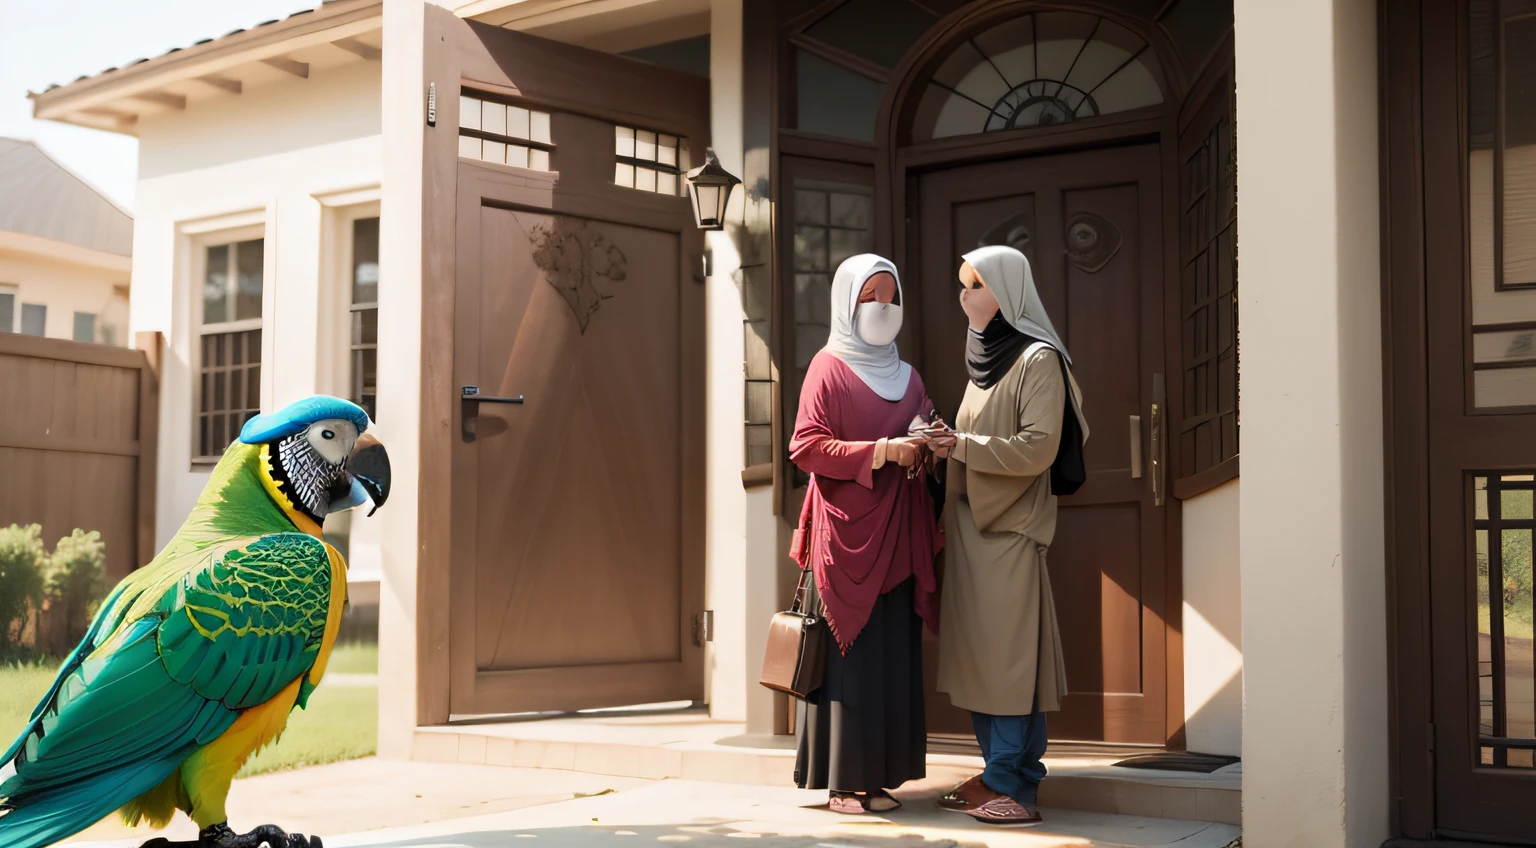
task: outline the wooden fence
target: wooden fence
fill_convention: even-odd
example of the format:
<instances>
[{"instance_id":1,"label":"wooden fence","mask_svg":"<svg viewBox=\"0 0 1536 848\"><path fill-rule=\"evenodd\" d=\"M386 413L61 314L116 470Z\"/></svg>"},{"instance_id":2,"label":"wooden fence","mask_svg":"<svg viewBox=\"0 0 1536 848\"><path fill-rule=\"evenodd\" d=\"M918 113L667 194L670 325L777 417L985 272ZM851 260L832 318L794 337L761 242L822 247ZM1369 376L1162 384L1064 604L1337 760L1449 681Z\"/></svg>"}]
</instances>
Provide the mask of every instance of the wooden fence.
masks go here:
<instances>
[{"instance_id":1,"label":"wooden fence","mask_svg":"<svg viewBox=\"0 0 1536 848\"><path fill-rule=\"evenodd\" d=\"M0 525L40 523L49 548L76 529L100 531L106 546L108 585L113 585L132 570L149 562L155 552L156 455L158 424L158 380L161 334L140 333L135 350L0 332Z\"/></svg>"}]
</instances>

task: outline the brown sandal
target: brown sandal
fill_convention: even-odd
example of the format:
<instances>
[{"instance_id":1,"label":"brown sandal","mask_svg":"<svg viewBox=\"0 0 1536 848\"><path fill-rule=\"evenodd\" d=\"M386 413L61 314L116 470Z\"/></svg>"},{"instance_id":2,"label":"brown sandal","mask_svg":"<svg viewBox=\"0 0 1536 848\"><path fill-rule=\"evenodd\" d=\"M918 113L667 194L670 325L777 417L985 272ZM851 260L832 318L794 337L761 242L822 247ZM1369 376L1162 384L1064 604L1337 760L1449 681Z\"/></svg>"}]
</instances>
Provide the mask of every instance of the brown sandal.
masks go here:
<instances>
[{"instance_id":1,"label":"brown sandal","mask_svg":"<svg viewBox=\"0 0 1536 848\"><path fill-rule=\"evenodd\" d=\"M981 781L979 774L957 785L949 792L939 798L937 803L940 808L948 811L965 813L979 806L981 802L985 800L976 796L985 794L985 788Z\"/></svg>"}]
</instances>

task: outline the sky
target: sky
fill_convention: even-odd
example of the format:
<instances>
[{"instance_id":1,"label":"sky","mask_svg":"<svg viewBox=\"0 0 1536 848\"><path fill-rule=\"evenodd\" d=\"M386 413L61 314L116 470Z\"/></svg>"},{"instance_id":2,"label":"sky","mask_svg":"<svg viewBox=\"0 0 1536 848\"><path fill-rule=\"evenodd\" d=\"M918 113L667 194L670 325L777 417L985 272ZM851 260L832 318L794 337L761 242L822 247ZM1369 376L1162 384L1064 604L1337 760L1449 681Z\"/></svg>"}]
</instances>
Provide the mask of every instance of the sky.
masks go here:
<instances>
[{"instance_id":1,"label":"sky","mask_svg":"<svg viewBox=\"0 0 1536 848\"><path fill-rule=\"evenodd\" d=\"M134 137L32 118L32 102L25 96L56 82L60 84L141 58L158 56L171 48L180 47L319 5L319 0L0 0L0 136L30 140L127 210L132 211L137 170L137 143Z\"/></svg>"}]
</instances>

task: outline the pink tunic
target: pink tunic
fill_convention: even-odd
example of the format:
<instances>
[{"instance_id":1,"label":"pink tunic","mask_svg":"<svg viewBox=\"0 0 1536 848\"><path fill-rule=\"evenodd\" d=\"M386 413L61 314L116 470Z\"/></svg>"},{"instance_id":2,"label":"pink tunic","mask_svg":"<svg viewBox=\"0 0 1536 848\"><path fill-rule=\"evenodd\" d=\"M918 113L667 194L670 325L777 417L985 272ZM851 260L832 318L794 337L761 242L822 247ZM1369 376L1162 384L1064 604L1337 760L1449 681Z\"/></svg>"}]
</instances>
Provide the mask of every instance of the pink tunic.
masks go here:
<instances>
[{"instance_id":1,"label":"pink tunic","mask_svg":"<svg viewBox=\"0 0 1536 848\"><path fill-rule=\"evenodd\" d=\"M792 551L801 567L813 570L830 629L845 654L867 622L877 598L914 576L917 612L934 627L934 557L941 546L933 504L922 475L908 479L907 470L892 460L878 470L872 469L877 439L904 436L914 416L932 413L934 407L915 369L905 396L894 403L878 396L841 360L822 351L811 362L801 393L796 428L790 444L791 460L812 477Z\"/></svg>"}]
</instances>

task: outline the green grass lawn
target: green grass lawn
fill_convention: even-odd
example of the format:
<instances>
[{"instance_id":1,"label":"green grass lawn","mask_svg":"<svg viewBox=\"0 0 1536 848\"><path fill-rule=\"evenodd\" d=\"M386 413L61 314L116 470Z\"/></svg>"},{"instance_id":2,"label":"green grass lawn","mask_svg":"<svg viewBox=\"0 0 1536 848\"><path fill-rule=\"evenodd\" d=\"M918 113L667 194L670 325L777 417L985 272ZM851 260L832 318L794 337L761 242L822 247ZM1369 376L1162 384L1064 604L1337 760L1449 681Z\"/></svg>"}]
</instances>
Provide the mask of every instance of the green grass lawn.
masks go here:
<instances>
[{"instance_id":1,"label":"green grass lawn","mask_svg":"<svg viewBox=\"0 0 1536 848\"><path fill-rule=\"evenodd\" d=\"M377 687L328 685L323 682L305 709L292 712L282 738L247 762L240 777L371 756L375 751L377 731ZM53 679L54 664L0 665L0 749L10 746ZM335 649L327 673L371 674L377 671L377 645L341 645Z\"/></svg>"}]
</instances>

